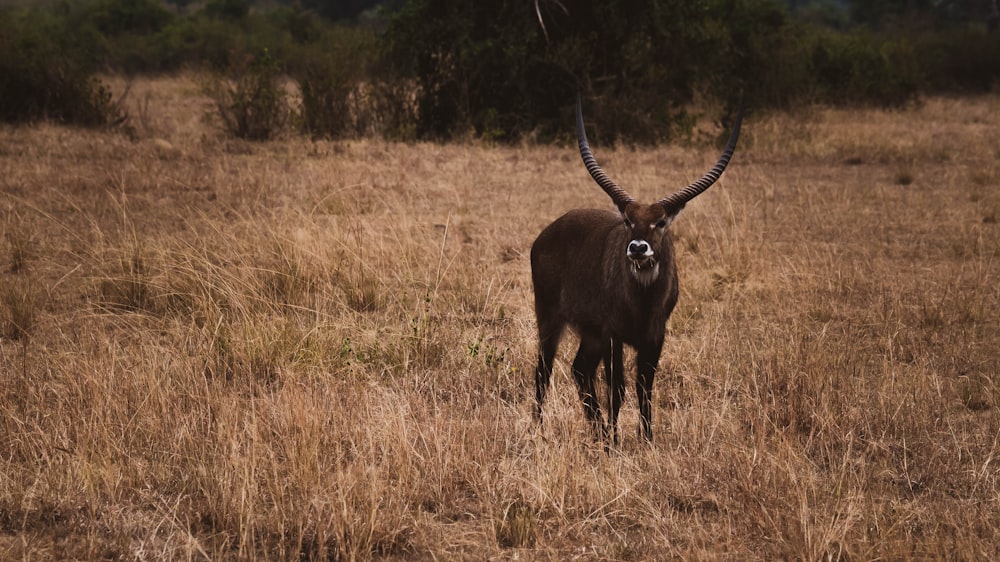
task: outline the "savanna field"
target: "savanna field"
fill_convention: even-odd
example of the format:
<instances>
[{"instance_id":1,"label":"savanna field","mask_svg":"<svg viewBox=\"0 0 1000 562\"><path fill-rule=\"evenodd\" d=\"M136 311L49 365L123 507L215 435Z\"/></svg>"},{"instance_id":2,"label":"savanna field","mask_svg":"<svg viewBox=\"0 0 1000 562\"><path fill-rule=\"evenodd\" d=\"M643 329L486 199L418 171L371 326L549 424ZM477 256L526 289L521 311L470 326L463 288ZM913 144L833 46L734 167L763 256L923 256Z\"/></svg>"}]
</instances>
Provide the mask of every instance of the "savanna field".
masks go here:
<instances>
[{"instance_id":1,"label":"savanna field","mask_svg":"<svg viewBox=\"0 0 1000 562\"><path fill-rule=\"evenodd\" d=\"M191 76L138 80L129 93L132 135L43 125L0 127L0 559L277 560L301 559L744 560L997 559L1000 547L1000 97L929 98L899 111L813 109L748 116L735 157L720 182L690 204L673 225L681 290L654 388L654 442L639 443L631 354L620 446L607 452L591 439L568 367L575 349L571 336L562 343L542 428L533 421L536 340L528 250L539 230L572 207L612 207L580 162L569 117L565 145L397 144L379 140L315 142L296 135L261 144L229 139L208 119L213 107ZM595 156L611 176L640 200L653 201L700 177L719 157L707 119L704 133L677 145L648 148L594 144Z\"/></svg>"}]
</instances>

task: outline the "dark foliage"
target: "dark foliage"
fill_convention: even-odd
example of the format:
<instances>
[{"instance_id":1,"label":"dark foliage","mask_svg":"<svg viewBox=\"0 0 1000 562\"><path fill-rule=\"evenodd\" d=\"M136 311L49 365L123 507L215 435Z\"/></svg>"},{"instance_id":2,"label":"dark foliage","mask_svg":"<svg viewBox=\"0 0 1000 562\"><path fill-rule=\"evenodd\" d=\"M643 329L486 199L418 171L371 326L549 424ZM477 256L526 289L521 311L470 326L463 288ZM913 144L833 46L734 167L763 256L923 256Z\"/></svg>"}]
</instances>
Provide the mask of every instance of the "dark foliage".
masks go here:
<instances>
[{"instance_id":1,"label":"dark foliage","mask_svg":"<svg viewBox=\"0 0 1000 562\"><path fill-rule=\"evenodd\" d=\"M547 139L565 133L575 92L600 100L587 109L594 138L654 142L683 129L686 119L683 108L700 89L732 104L745 92L763 97L769 83L746 79L759 77L762 62L786 21L782 8L768 2L719 2L661 3L643 0L575 5L564 9L561 3L541 2L537 13L532 3L513 0L491 0L472 4L455 0L413 0L398 14L386 36L393 61L412 75L419 86L417 136L439 138L472 132L478 136L509 139L533 132Z\"/></svg>"},{"instance_id":2,"label":"dark foliage","mask_svg":"<svg viewBox=\"0 0 1000 562\"><path fill-rule=\"evenodd\" d=\"M327 36L323 49L307 49L291 69L292 74L298 82L302 98L302 130L313 137L338 138L366 134L371 116L371 103L364 98L369 92L360 87L366 76L371 74L370 68L373 62L375 36L348 29L340 29L335 36Z\"/></svg>"},{"instance_id":3,"label":"dark foliage","mask_svg":"<svg viewBox=\"0 0 1000 562\"><path fill-rule=\"evenodd\" d=\"M94 127L119 125L124 121L126 116L107 89L94 75L93 55L96 39L89 29L73 27L67 18L60 18L38 13L17 14L0 11L0 121L14 123L30 122L45 119L70 124Z\"/></svg>"},{"instance_id":4,"label":"dark foliage","mask_svg":"<svg viewBox=\"0 0 1000 562\"><path fill-rule=\"evenodd\" d=\"M0 10L0 118L10 122L46 118L97 125L121 119L106 89L93 77L96 70L129 73L169 72L194 65L230 77L267 51L275 76L290 77L301 89L301 131L313 136L336 137L377 134L393 138L451 139L471 137L507 141L528 137L543 141L571 138L572 105L578 91L585 97L589 128L595 141L657 142L690 132L693 106L726 124L740 100L755 109L785 108L804 103L902 105L925 92L983 92L995 88L1000 78L1000 33L989 33L989 2L786 0L699 0L695 1L617 0L590 3L553 0L303 0L263 4L255 0L207 0L201 3L153 0L66 0L46 6ZM338 17L354 18L350 24L330 23Z\"/></svg>"},{"instance_id":5,"label":"dark foliage","mask_svg":"<svg viewBox=\"0 0 1000 562\"><path fill-rule=\"evenodd\" d=\"M993 13L993 3L989 0L849 0L851 18L857 23L875 28L926 26L941 27L973 22L985 23Z\"/></svg>"},{"instance_id":6,"label":"dark foliage","mask_svg":"<svg viewBox=\"0 0 1000 562\"><path fill-rule=\"evenodd\" d=\"M218 78L207 89L210 96L215 100L219 115L227 132L235 137L248 140L260 141L272 139L284 131L291 113L287 95L282 85L280 67L266 50L259 57L248 57L239 64L232 67L227 76Z\"/></svg>"},{"instance_id":7,"label":"dark foliage","mask_svg":"<svg viewBox=\"0 0 1000 562\"><path fill-rule=\"evenodd\" d=\"M661 3L648 0L564 5L554 2L540 2L541 23L533 3L514 0L488 0L472 3L455 0L411 0L394 18L386 37L390 59L419 84L417 136L439 138L470 132L487 138L512 139L533 131L547 137L563 133L577 90L602 100L590 110L596 138L628 137L651 142L669 134L684 115L680 106L691 99L698 84L718 60L710 48L725 28L713 26L715 16L709 3Z\"/></svg>"}]
</instances>

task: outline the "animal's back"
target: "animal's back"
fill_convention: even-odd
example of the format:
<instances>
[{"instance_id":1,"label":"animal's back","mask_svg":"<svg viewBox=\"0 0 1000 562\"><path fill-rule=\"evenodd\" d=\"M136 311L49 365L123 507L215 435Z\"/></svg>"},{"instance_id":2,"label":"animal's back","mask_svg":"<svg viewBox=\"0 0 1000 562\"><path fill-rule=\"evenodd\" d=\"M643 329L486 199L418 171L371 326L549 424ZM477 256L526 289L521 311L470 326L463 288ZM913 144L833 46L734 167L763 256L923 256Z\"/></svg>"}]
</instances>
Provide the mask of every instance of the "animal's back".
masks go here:
<instances>
[{"instance_id":1,"label":"animal's back","mask_svg":"<svg viewBox=\"0 0 1000 562\"><path fill-rule=\"evenodd\" d=\"M607 271L604 254L607 237L615 235L614 229L622 225L621 216L616 212L594 209L578 209L567 213L552 223L539 234L531 248L531 264L537 314L547 316L557 313L566 321L576 324L585 324L599 321L601 296Z\"/></svg>"}]
</instances>

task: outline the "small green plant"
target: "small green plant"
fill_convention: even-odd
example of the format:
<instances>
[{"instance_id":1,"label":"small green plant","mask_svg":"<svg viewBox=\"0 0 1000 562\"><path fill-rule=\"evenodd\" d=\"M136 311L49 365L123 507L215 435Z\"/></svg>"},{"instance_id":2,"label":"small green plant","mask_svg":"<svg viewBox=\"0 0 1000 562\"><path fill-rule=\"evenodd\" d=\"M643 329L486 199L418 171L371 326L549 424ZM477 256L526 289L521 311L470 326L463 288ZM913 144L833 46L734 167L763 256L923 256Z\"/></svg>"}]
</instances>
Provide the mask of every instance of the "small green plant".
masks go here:
<instances>
[{"instance_id":1,"label":"small green plant","mask_svg":"<svg viewBox=\"0 0 1000 562\"><path fill-rule=\"evenodd\" d=\"M339 357L341 361L349 362L350 358L353 353L352 343L350 337L345 337L341 342L339 353Z\"/></svg>"},{"instance_id":2,"label":"small green plant","mask_svg":"<svg viewBox=\"0 0 1000 562\"><path fill-rule=\"evenodd\" d=\"M246 57L234 64L229 77L217 77L205 88L206 92L214 101L220 118L227 133L241 139L257 141L269 140L276 137L285 130L291 115L287 92L283 89L281 69L278 61L265 49L261 55L256 57Z\"/></svg>"},{"instance_id":3,"label":"small green plant","mask_svg":"<svg viewBox=\"0 0 1000 562\"><path fill-rule=\"evenodd\" d=\"M507 355L511 350L508 348L500 348L492 342L486 341L480 336L474 341L467 344L466 349L468 356L473 359L481 357L487 368L494 369L506 365L508 359Z\"/></svg>"}]
</instances>

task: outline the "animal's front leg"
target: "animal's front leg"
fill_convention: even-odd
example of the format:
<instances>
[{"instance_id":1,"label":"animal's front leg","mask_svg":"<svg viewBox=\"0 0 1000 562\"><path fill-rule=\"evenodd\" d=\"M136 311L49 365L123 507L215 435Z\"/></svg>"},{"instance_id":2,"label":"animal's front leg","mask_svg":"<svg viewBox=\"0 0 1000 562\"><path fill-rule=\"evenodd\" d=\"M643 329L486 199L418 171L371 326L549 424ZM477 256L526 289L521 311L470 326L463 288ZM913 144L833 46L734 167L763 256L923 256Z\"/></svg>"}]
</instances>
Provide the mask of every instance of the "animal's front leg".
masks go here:
<instances>
[{"instance_id":1,"label":"animal's front leg","mask_svg":"<svg viewBox=\"0 0 1000 562\"><path fill-rule=\"evenodd\" d=\"M619 439L617 425L619 413L625 390L625 382L623 362L623 348L621 340L609 339L605 347L606 351L604 359L605 375L607 385L609 406L608 413L611 438L614 445L618 445Z\"/></svg>"},{"instance_id":2,"label":"animal's front leg","mask_svg":"<svg viewBox=\"0 0 1000 562\"><path fill-rule=\"evenodd\" d=\"M644 345L638 348L637 359L637 370L636 391L640 414L639 427L639 436L640 440L652 441L652 427L651 410L652 390L655 373L662 349L662 340L657 343Z\"/></svg>"}]
</instances>

